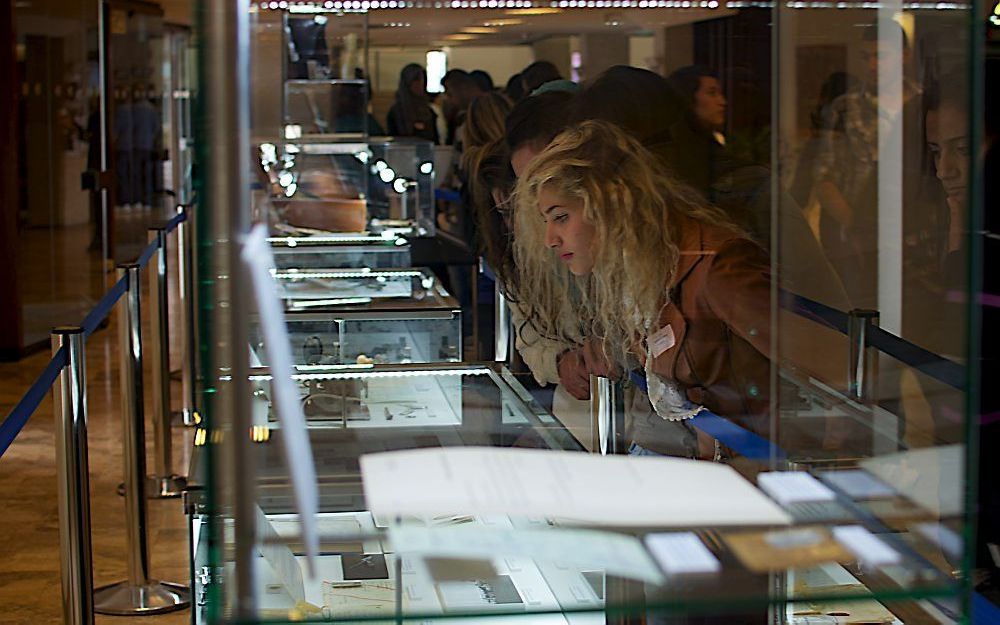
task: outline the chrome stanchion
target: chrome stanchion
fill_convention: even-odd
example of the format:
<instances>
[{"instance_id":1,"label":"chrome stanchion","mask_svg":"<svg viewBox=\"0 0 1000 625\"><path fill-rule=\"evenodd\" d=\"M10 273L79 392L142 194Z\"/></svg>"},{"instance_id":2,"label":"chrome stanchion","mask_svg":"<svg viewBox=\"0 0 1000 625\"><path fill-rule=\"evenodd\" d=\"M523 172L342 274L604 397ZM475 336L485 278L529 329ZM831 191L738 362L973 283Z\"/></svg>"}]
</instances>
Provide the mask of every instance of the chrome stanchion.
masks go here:
<instances>
[{"instance_id":1,"label":"chrome stanchion","mask_svg":"<svg viewBox=\"0 0 1000 625\"><path fill-rule=\"evenodd\" d=\"M853 309L848 314L849 359L850 357L848 376L849 393L852 399L864 404L869 404L873 402L876 392L876 384L878 373L877 351L869 347L870 336L872 328L878 326L880 316L877 310Z\"/></svg>"},{"instance_id":2,"label":"chrome stanchion","mask_svg":"<svg viewBox=\"0 0 1000 625\"><path fill-rule=\"evenodd\" d=\"M624 428L624 404L621 385L606 377L590 376L590 401L592 432L591 451L603 455L608 455L625 453L623 442Z\"/></svg>"},{"instance_id":3,"label":"chrome stanchion","mask_svg":"<svg viewBox=\"0 0 1000 625\"><path fill-rule=\"evenodd\" d=\"M53 355L61 348L65 349L68 363L60 375L59 382L54 388L56 412L55 441L57 464L61 586L62 590L63 623L67 625L94 625L94 609L89 491L86 382L83 328L73 326L55 328L51 334Z\"/></svg>"},{"instance_id":4,"label":"chrome stanchion","mask_svg":"<svg viewBox=\"0 0 1000 625\"><path fill-rule=\"evenodd\" d=\"M125 495L126 512L127 580L99 588L94 593L95 611L102 614L121 615L155 614L185 608L189 603L190 590L184 585L148 579L148 550L146 520L146 489L140 309L141 268L137 263L118 265L119 279L126 276L127 290L118 311L119 336L122 354L120 380L123 422Z\"/></svg>"},{"instance_id":5,"label":"chrome stanchion","mask_svg":"<svg viewBox=\"0 0 1000 625\"><path fill-rule=\"evenodd\" d=\"M193 207L177 206L177 213L187 212L187 219L177 225L178 278L178 301L181 314L180 332L181 346L181 362L180 377L182 388L182 399L180 417L185 426L193 426L197 424L195 404L195 381L194 364L195 354L194 339L195 335L194 326L193 274L194 270L193 255Z\"/></svg>"},{"instance_id":6,"label":"chrome stanchion","mask_svg":"<svg viewBox=\"0 0 1000 625\"><path fill-rule=\"evenodd\" d=\"M155 241L157 246L156 262L149 265L152 278L150 288L151 327L153 332L152 349L153 403L154 449L155 458L154 473L147 480L147 495L152 498L168 498L180 496L187 484L186 478L172 473L171 412L170 408L168 302L167 251L167 231L163 228L154 228L149 231L150 241Z\"/></svg>"},{"instance_id":7,"label":"chrome stanchion","mask_svg":"<svg viewBox=\"0 0 1000 625\"><path fill-rule=\"evenodd\" d=\"M511 354L510 345L511 341L509 305L500 287L499 279L495 283L495 294L494 298L495 308L495 326L494 335L495 341L494 360L497 362L507 362Z\"/></svg>"}]
</instances>

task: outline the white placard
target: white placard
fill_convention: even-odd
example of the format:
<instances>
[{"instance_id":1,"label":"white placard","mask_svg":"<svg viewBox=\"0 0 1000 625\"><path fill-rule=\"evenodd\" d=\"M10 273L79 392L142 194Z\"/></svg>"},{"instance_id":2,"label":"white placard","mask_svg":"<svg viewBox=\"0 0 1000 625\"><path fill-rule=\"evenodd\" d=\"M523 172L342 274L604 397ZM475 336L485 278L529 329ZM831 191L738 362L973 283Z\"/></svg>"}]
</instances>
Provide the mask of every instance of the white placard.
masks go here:
<instances>
[{"instance_id":1,"label":"white placard","mask_svg":"<svg viewBox=\"0 0 1000 625\"><path fill-rule=\"evenodd\" d=\"M843 491L850 497L857 500L885 499L895 496L895 492L893 488L876 478L866 471L859 469L849 469L851 470L829 471L821 473L821 478L830 485Z\"/></svg>"},{"instance_id":2,"label":"white placard","mask_svg":"<svg viewBox=\"0 0 1000 625\"><path fill-rule=\"evenodd\" d=\"M693 532L671 532L646 535L645 542L650 552L663 571L669 575L686 574L711 573L718 572L721 566L719 561Z\"/></svg>"},{"instance_id":3,"label":"white placard","mask_svg":"<svg viewBox=\"0 0 1000 625\"><path fill-rule=\"evenodd\" d=\"M267 227L259 223L250 232L243 246L241 257L248 268L252 281L271 372L272 404L281 426L281 438L292 483L295 505L302 527L302 540L306 553L307 574L311 577L315 575L315 561L319 552L319 538L316 528L316 516L318 512L318 487L313 458L300 396L292 377L295 372L283 309L275 291L275 285L270 273L275 264L270 247L267 243ZM235 315L245 312L233 310Z\"/></svg>"},{"instance_id":4,"label":"white placard","mask_svg":"<svg viewBox=\"0 0 1000 625\"><path fill-rule=\"evenodd\" d=\"M578 452L514 448L466 447L385 452L361 456L360 462L366 503L377 517L390 518L396 515L433 516L448 514L498 514L551 517L568 523L609 526L678 528L744 525L786 525L791 521L788 515L730 466L697 460L658 457L600 456Z\"/></svg>"},{"instance_id":5,"label":"white placard","mask_svg":"<svg viewBox=\"0 0 1000 625\"><path fill-rule=\"evenodd\" d=\"M833 527L832 532L835 538L839 542L864 564L877 566L900 563L901 555L879 538L863 527L858 525Z\"/></svg>"},{"instance_id":6,"label":"white placard","mask_svg":"<svg viewBox=\"0 0 1000 625\"><path fill-rule=\"evenodd\" d=\"M810 474L802 472L766 472L758 475L757 483L760 488L777 501L783 505L787 505L804 502L831 501L835 499L835 493Z\"/></svg>"},{"instance_id":7,"label":"white placard","mask_svg":"<svg viewBox=\"0 0 1000 625\"><path fill-rule=\"evenodd\" d=\"M559 562L583 569L600 569L610 574L655 584L663 583L663 577L637 537L605 531L559 528L533 529L519 529L468 524L463 525L428 527L413 525L394 525L389 527L389 538L395 551L406 556L420 555L438 557L492 559L522 557L548 562Z\"/></svg>"}]
</instances>

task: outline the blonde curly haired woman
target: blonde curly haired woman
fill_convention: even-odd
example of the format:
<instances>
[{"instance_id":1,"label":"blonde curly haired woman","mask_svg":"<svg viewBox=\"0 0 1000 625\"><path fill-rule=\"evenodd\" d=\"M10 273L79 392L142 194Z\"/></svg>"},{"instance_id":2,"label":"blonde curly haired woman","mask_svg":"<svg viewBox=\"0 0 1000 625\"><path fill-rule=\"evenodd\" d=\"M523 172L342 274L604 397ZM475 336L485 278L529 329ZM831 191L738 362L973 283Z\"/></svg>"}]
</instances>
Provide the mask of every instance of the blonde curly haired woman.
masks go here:
<instances>
[{"instance_id":1,"label":"blonde curly haired woman","mask_svg":"<svg viewBox=\"0 0 1000 625\"><path fill-rule=\"evenodd\" d=\"M527 318L541 336L596 336L589 361L591 372L599 374L645 365L650 398L657 416L631 426L631 437L646 450L657 453L665 423L682 424L706 408L766 437L770 431L769 407L771 331L771 291L770 262L767 253L688 187L676 182L643 146L612 123L590 120L563 132L526 168L515 189L514 256L519 276L517 297ZM827 340L826 349L845 349L847 344L808 321L809 339L782 351L808 374L842 385L841 359L827 351L815 363L816 340ZM699 456L713 456L711 441L699 436ZM582 298L568 296L574 278ZM577 300L574 312L565 308Z\"/></svg>"}]
</instances>

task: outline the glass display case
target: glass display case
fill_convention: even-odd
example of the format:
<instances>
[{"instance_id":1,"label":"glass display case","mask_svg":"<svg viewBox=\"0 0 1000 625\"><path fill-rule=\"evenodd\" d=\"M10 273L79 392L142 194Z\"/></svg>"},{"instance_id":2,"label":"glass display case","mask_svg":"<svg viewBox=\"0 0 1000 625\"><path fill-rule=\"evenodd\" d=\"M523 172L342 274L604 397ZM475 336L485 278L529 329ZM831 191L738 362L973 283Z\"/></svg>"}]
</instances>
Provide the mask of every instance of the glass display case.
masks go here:
<instances>
[{"instance_id":1,"label":"glass display case","mask_svg":"<svg viewBox=\"0 0 1000 625\"><path fill-rule=\"evenodd\" d=\"M458 362L462 359L462 312L457 302L428 270L323 271L278 270L274 273L285 303L285 316L295 364L304 365ZM259 362L266 364L267 359L262 330L254 321L251 325L251 349Z\"/></svg>"},{"instance_id":2,"label":"glass display case","mask_svg":"<svg viewBox=\"0 0 1000 625\"><path fill-rule=\"evenodd\" d=\"M368 124L366 83L362 80L286 80L285 85L285 119L286 129L290 126L295 126L301 134L336 135L367 135L369 131Z\"/></svg>"},{"instance_id":3,"label":"glass display case","mask_svg":"<svg viewBox=\"0 0 1000 625\"><path fill-rule=\"evenodd\" d=\"M529 53L564 54L566 72L595 71L633 49L661 77L694 60L713 70L688 77L693 95L707 84L716 95L712 119L667 107L648 116L655 132L635 138L693 187L691 220L736 242L740 255L701 236L672 241L661 274L614 276L605 290L636 280L651 293L668 293L652 344L626 346L617 380L592 379L589 402L555 401L548 416L500 365L444 364L324 364L346 344L309 335L295 347L306 363L291 377L309 427L289 429L272 412L277 379L248 368L247 289L233 263L246 224L224 217L240 203L250 171L235 171L232 143L215 138L207 172L214 194L202 218L203 349L206 392L204 499L194 510L208 542L207 573L195 582L210 624L350 620L361 622L519 619L530 623L635 622L831 623L964 622L970 618L973 580L990 552L975 545L978 405L977 300L981 183L971 155L979 154L974 7L947 3L705 3L678 26L673 2L627 2L607 21L620 35L593 32L593 13L561 1L539 13L507 18L503 9L436 9L405 4L369 34L387 66L400 43L517 46L542 32L580 33ZM434 165L429 143L371 138L342 155L364 178L365 229L380 234L433 232ZM304 266L275 272L289 317L350 305L373 306L413 297L425 279L406 270L354 272ZM319 492L319 514L299 515L295 469L314 469ZM203 91L218 122L249 96L217 88L210 73ZM373 70L373 84L387 106L403 62ZM332 168L318 143L297 139L293 170L320 156L320 169ZM284 442L305 435L314 459L280 451ZM233 51L242 34L237 19L206 31L231 34ZM592 330L587 301L560 312L583 311L577 327ZM252 20L278 22L285 11L259 8ZM319 534L319 556L306 559L313 531ZM685 315L683 297L702 293ZM695 274L705 280L668 286ZM712 280L730 269L732 282Z\"/></svg>"},{"instance_id":4,"label":"glass display case","mask_svg":"<svg viewBox=\"0 0 1000 625\"><path fill-rule=\"evenodd\" d=\"M432 142L409 138L372 137L369 141L370 156L369 211L373 230L392 231L418 236L433 236L436 231L434 192L435 186L434 149Z\"/></svg>"},{"instance_id":5,"label":"glass display case","mask_svg":"<svg viewBox=\"0 0 1000 625\"><path fill-rule=\"evenodd\" d=\"M268 238L277 269L317 269L356 268L383 269L408 267L412 266L410 242L406 239L393 233L384 233L377 235L363 233L355 234L338 234L332 233L307 236L278 236Z\"/></svg>"},{"instance_id":6,"label":"glass display case","mask_svg":"<svg viewBox=\"0 0 1000 625\"><path fill-rule=\"evenodd\" d=\"M406 138L371 137L364 141L300 135L296 126L286 128L286 141L260 143L258 149L261 171L259 177L269 196L272 227L279 230L306 229L335 232L356 232L369 229L376 233L403 234L413 236L433 236L436 231L434 204L434 149L430 142Z\"/></svg>"}]
</instances>

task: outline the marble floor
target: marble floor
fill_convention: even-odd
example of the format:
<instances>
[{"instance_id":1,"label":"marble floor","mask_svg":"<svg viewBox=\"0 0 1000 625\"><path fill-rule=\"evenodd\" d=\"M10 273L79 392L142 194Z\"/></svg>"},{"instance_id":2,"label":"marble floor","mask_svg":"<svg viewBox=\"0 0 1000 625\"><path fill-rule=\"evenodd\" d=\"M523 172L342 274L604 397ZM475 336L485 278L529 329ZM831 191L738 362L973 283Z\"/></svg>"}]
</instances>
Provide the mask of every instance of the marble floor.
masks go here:
<instances>
[{"instance_id":1,"label":"marble floor","mask_svg":"<svg viewBox=\"0 0 1000 625\"><path fill-rule=\"evenodd\" d=\"M0 624L21 625L61 622L58 524L55 463L53 402L51 392L43 401L18 438L0 459L0 564ZM115 491L123 476L122 429L119 389L119 350L114 311L109 326L92 335L85 346L88 388L90 476L94 583L98 586L123 580L126 573L125 512L123 500ZM149 500L148 513L151 576L164 580L189 583L187 526L180 499ZM0 417L5 417L46 365L50 354L41 352L14 363L0 363ZM96 623L103 625L132 621L156 625L172 625L190 622L190 609L158 616L128 617L96 616ZM174 453L173 466L176 473L186 473L193 431L178 425L173 428ZM152 469L151 376L148 358L145 366L147 455ZM180 343L177 331L171 331L172 369L180 366ZM176 303L176 284L172 284L171 329L177 328L180 319ZM180 407L180 383L172 382L173 409ZM144 318L144 344L152 335ZM99 263L86 263L91 272L100 272ZM83 277L90 281L101 281L100 273ZM60 323L78 323L81 319L67 318Z\"/></svg>"}]
</instances>

